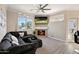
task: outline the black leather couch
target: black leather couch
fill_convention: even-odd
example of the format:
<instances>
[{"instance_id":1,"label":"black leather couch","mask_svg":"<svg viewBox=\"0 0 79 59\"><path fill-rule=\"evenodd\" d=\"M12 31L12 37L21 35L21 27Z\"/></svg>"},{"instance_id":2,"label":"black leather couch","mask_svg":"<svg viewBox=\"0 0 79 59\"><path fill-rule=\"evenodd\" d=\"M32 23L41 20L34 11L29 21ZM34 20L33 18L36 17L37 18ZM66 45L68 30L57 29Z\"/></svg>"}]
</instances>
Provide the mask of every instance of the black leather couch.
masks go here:
<instances>
[{"instance_id":1,"label":"black leather couch","mask_svg":"<svg viewBox=\"0 0 79 59\"><path fill-rule=\"evenodd\" d=\"M30 35L26 33L28 32L25 31L20 31L16 32L9 32L5 35L0 44L0 54L35 54L37 48L42 47L42 40L39 39L35 36L30 34ZM18 39L19 45L16 45L12 43L11 39L10 34L14 36ZM24 34L24 36L22 37L18 34L21 32L25 33Z\"/></svg>"},{"instance_id":2,"label":"black leather couch","mask_svg":"<svg viewBox=\"0 0 79 59\"><path fill-rule=\"evenodd\" d=\"M33 46L38 48L42 47L42 40L36 37L35 35L31 34L27 34L27 31L19 31L17 32L9 32L13 35L15 35L15 37L19 37L18 33L24 33L24 35L25 36L21 37L24 42L27 43L31 43L35 45Z\"/></svg>"},{"instance_id":3,"label":"black leather couch","mask_svg":"<svg viewBox=\"0 0 79 59\"><path fill-rule=\"evenodd\" d=\"M79 31L76 31L74 34L74 42L78 44L79 44Z\"/></svg>"}]
</instances>

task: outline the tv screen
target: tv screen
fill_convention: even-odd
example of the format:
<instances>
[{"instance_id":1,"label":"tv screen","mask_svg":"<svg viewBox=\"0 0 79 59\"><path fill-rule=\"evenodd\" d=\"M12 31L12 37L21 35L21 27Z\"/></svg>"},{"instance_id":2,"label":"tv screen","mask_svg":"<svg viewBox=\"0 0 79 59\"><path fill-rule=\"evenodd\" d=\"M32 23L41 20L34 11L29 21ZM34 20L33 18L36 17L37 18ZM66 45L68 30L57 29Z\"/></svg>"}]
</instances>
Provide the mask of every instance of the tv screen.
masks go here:
<instances>
[{"instance_id":1,"label":"tv screen","mask_svg":"<svg viewBox=\"0 0 79 59\"><path fill-rule=\"evenodd\" d=\"M40 21L44 20L47 20L47 17L35 17L35 19L37 19L38 21L42 20Z\"/></svg>"},{"instance_id":2,"label":"tv screen","mask_svg":"<svg viewBox=\"0 0 79 59\"><path fill-rule=\"evenodd\" d=\"M47 17L35 17L35 24L48 24L48 20Z\"/></svg>"}]
</instances>

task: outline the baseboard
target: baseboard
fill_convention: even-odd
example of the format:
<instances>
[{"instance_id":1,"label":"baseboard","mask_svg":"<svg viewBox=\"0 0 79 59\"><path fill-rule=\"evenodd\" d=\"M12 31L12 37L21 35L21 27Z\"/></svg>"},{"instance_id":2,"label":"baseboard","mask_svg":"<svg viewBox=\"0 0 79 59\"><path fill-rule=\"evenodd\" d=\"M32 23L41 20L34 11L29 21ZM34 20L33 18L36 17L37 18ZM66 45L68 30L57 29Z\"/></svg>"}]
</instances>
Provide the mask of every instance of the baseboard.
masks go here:
<instances>
[{"instance_id":1,"label":"baseboard","mask_svg":"<svg viewBox=\"0 0 79 59\"><path fill-rule=\"evenodd\" d=\"M47 37L60 41L65 42L67 42L65 40L57 38L50 36Z\"/></svg>"}]
</instances>

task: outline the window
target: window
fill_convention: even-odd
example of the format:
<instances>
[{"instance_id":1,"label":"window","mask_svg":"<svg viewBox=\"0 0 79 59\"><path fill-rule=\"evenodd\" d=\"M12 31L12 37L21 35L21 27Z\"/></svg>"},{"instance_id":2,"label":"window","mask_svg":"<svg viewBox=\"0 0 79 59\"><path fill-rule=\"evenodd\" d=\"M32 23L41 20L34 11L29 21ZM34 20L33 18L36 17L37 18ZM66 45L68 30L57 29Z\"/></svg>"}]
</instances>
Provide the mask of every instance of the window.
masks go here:
<instances>
[{"instance_id":1,"label":"window","mask_svg":"<svg viewBox=\"0 0 79 59\"><path fill-rule=\"evenodd\" d=\"M18 31L24 31L30 29L32 29L32 18L26 16L22 16L22 15L18 17Z\"/></svg>"},{"instance_id":2,"label":"window","mask_svg":"<svg viewBox=\"0 0 79 59\"><path fill-rule=\"evenodd\" d=\"M31 18L27 18L27 29L32 29L32 19Z\"/></svg>"},{"instance_id":3,"label":"window","mask_svg":"<svg viewBox=\"0 0 79 59\"><path fill-rule=\"evenodd\" d=\"M18 19L18 31L24 31L26 27L26 17L24 16L19 16Z\"/></svg>"}]
</instances>

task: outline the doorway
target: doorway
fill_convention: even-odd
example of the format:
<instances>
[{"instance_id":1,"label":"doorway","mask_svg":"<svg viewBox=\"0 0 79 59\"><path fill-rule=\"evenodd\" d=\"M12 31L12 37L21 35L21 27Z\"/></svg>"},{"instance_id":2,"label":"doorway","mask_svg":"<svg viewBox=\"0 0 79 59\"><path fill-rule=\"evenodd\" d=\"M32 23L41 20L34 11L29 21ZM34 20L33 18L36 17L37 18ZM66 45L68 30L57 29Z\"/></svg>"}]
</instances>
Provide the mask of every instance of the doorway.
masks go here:
<instances>
[{"instance_id":1,"label":"doorway","mask_svg":"<svg viewBox=\"0 0 79 59\"><path fill-rule=\"evenodd\" d=\"M77 30L78 25L77 27L78 22L77 24L77 18L71 18L69 19L68 20L68 42L74 42L74 34Z\"/></svg>"}]
</instances>

